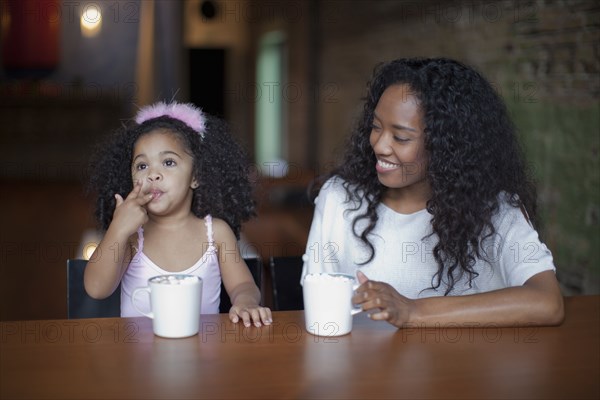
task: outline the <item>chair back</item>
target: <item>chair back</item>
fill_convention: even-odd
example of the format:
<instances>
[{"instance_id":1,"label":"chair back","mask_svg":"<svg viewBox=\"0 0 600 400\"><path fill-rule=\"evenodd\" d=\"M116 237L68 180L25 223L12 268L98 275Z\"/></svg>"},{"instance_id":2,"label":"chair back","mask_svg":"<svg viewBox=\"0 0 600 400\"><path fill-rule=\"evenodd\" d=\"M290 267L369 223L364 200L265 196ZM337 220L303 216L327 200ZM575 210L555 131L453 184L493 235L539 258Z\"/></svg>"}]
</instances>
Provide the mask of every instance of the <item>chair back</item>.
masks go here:
<instances>
[{"instance_id":1,"label":"chair back","mask_svg":"<svg viewBox=\"0 0 600 400\"><path fill-rule=\"evenodd\" d=\"M257 257L250 258L243 258L250 271L258 288L261 289L262 287L262 271L263 267L261 259ZM232 305L228 294L222 282L221 286L220 303L219 309L221 313L228 313Z\"/></svg>"},{"instance_id":2,"label":"chair back","mask_svg":"<svg viewBox=\"0 0 600 400\"><path fill-rule=\"evenodd\" d=\"M120 317L120 293L121 295L120 285L108 298L101 300L94 299L87 294L84 287L84 271L87 264L87 260L81 259L67 259L67 319L89 318L116 317Z\"/></svg>"},{"instance_id":3,"label":"chair back","mask_svg":"<svg viewBox=\"0 0 600 400\"><path fill-rule=\"evenodd\" d=\"M304 308L302 287L300 283L303 261L301 256L294 256L290 257L270 257L270 270L272 282L273 311L296 310L303 310Z\"/></svg>"}]
</instances>

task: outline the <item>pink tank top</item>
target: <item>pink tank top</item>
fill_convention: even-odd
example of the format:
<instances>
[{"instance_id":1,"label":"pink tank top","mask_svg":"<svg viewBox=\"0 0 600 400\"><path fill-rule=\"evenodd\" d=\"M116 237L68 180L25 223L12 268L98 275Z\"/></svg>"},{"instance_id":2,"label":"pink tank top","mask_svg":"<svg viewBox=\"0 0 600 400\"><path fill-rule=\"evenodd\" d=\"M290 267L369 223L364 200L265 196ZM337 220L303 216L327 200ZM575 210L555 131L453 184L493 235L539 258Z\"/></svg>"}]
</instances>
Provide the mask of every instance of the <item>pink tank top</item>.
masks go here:
<instances>
[{"instance_id":1,"label":"pink tank top","mask_svg":"<svg viewBox=\"0 0 600 400\"><path fill-rule=\"evenodd\" d=\"M198 276L203 280L202 291L201 314L215 314L219 313L221 278L217 252L214 242L211 216L207 215L204 219L207 230L207 236L209 241L207 250L194 265L184 271L176 272L180 274L189 274ZM157 265L143 253L143 230L141 226L138 230L138 248L121 281L121 317L136 317L143 316L132 306L131 294L137 287L147 287L148 279L154 276L173 273L163 269ZM136 295L136 306L146 312L150 312L150 305L149 296L143 292Z\"/></svg>"}]
</instances>

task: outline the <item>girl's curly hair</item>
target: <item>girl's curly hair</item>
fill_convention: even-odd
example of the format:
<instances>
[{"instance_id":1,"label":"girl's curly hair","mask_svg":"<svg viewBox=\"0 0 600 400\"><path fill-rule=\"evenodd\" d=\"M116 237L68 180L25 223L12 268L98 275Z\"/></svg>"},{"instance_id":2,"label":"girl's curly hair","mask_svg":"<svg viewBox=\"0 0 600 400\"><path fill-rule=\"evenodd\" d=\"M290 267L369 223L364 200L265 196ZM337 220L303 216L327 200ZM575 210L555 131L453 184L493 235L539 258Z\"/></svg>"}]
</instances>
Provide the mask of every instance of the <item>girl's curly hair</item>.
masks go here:
<instances>
[{"instance_id":1,"label":"girl's curly hair","mask_svg":"<svg viewBox=\"0 0 600 400\"><path fill-rule=\"evenodd\" d=\"M536 191L528 172L515 130L502 100L488 81L473 69L453 60L439 58L435 59L400 59L377 66L368 87L368 92L361 117L351 135L343 163L330 174L342 176L348 199L367 206L365 213L355 217L353 221L353 233L370 248L371 255L366 264L374 258L375 249L368 237L378 222L377 207L386 188L379 182L375 168L376 158L369 141L375 108L383 92L391 85L406 84L417 98L423 111L425 127L425 147L429 155L427 177L433 193L427 203L427 209L431 216L432 231L439 239L432 252L438 264L438 271L432 278L432 287L438 289L443 281L447 281L446 296L452 291L455 283L466 273L470 284L478 274L473 267L477 258L486 258L480 244L484 239L495 234L492 218L499 208L499 193L508 193L510 205L520 208L535 227L537 220ZM369 225L361 232L356 232L357 222L361 220L367 220Z\"/></svg>"},{"instance_id":2,"label":"girl's curly hair","mask_svg":"<svg viewBox=\"0 0 600 400\"><path fill-rule=\"evenodd\" d=\"M249 162L246 154L229 133L227 124L221 119L205 114L206 120L205 138L201 139L200 135L182 121L166 116L151 119L140 124L132 122L119 129L97 148L90 162L88 190L97 194L95 215L102 229L106 230L111 222L116 203L114 195L118 193L124 198L133 190L131 168L134 144L143 135L157 129L163 129L176 135L182 142L187 151L193 158L193 173L200 186L194 190L191 210L197 217L202 218L208 214L226 221L239 239L241 224L255 215L255 202L252 195L252 188L249 178Z\"/></svg>"}]
</instances>

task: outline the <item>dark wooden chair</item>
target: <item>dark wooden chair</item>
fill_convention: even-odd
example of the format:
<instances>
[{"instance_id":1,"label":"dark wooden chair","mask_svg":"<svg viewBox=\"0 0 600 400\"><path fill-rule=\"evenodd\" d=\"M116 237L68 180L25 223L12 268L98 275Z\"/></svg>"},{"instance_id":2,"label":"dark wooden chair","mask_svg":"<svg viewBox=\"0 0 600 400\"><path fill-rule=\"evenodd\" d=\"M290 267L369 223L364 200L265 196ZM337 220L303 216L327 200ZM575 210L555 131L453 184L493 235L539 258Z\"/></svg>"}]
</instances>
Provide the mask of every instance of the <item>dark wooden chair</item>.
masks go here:
<instances>
[{"instance_id":1,"label":"dark wooden chair","mask_svg":"<svg viewBox=\"0 0 600 400\"><path fill-rule=\"evenodd\" d=\"M294 256L292 257L271 257L269 263L272 282L273 311L296 310L304 310L302 287L300 281L303 264L302 256Z\"/></svg>"},{"instance_id":2,"label":"dark wooden chair","mask_svg":"<svg viewBox=\"0 0 600 400\"><path fill-rule=\"evenodd\" d=\"M105 299L99 300L90 297L85 290L83 280L85 268L87 264L87 260L81 259L69 259L67 262L67 318L72 319L85 318L120 317L120 299L121 291L119 286L112 295Z\"/></svg>"},{"instance_id":3,"label":"dark wooden chair","mask_svg":"<svg viewBox=\"0 0 600 400\"><path fill-rule=\"evenodd\" d=\"M257 257L247 258L244 259L253 277L255 282L260 290L262 286L262 271L263 267L261 259ZM226 291L224 286L222 283L221 287L220 304L219 308L221 313L228 313L232 305L229 296Z\"/></svg>"}]
</instances>

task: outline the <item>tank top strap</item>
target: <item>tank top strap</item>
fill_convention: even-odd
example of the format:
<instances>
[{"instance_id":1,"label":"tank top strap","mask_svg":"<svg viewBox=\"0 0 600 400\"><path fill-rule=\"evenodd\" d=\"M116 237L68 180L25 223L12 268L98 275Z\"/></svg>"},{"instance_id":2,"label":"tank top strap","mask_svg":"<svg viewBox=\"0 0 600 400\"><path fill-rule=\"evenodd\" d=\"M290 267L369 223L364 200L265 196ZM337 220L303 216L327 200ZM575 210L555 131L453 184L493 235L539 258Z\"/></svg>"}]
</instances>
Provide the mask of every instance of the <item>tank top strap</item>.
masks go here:
<instances>
[{"instance_id":1,"label":"tank top strap","mask_svg":"<svg viewBox=\"0 0 600 400\"><path fill-rule=\"evenodd\" d=\"M138 244L137 253L141 253L143 250L144 237L143 234L143 228L144 227L140 226L137 231L138 237Z\"/></svg>"},{"instance_id":2,"label":"tank top strap","mask_svg":"<svg viewBox=\"0 0 600 400\"><path fill-rule=\"evenodd\" d=\"M212 219L211 215L206 215L204 218L206 229L207 227L207 237L209 242L209 246L214 246L213 229L212 223Z\"/></svg>"}]
</instances>

